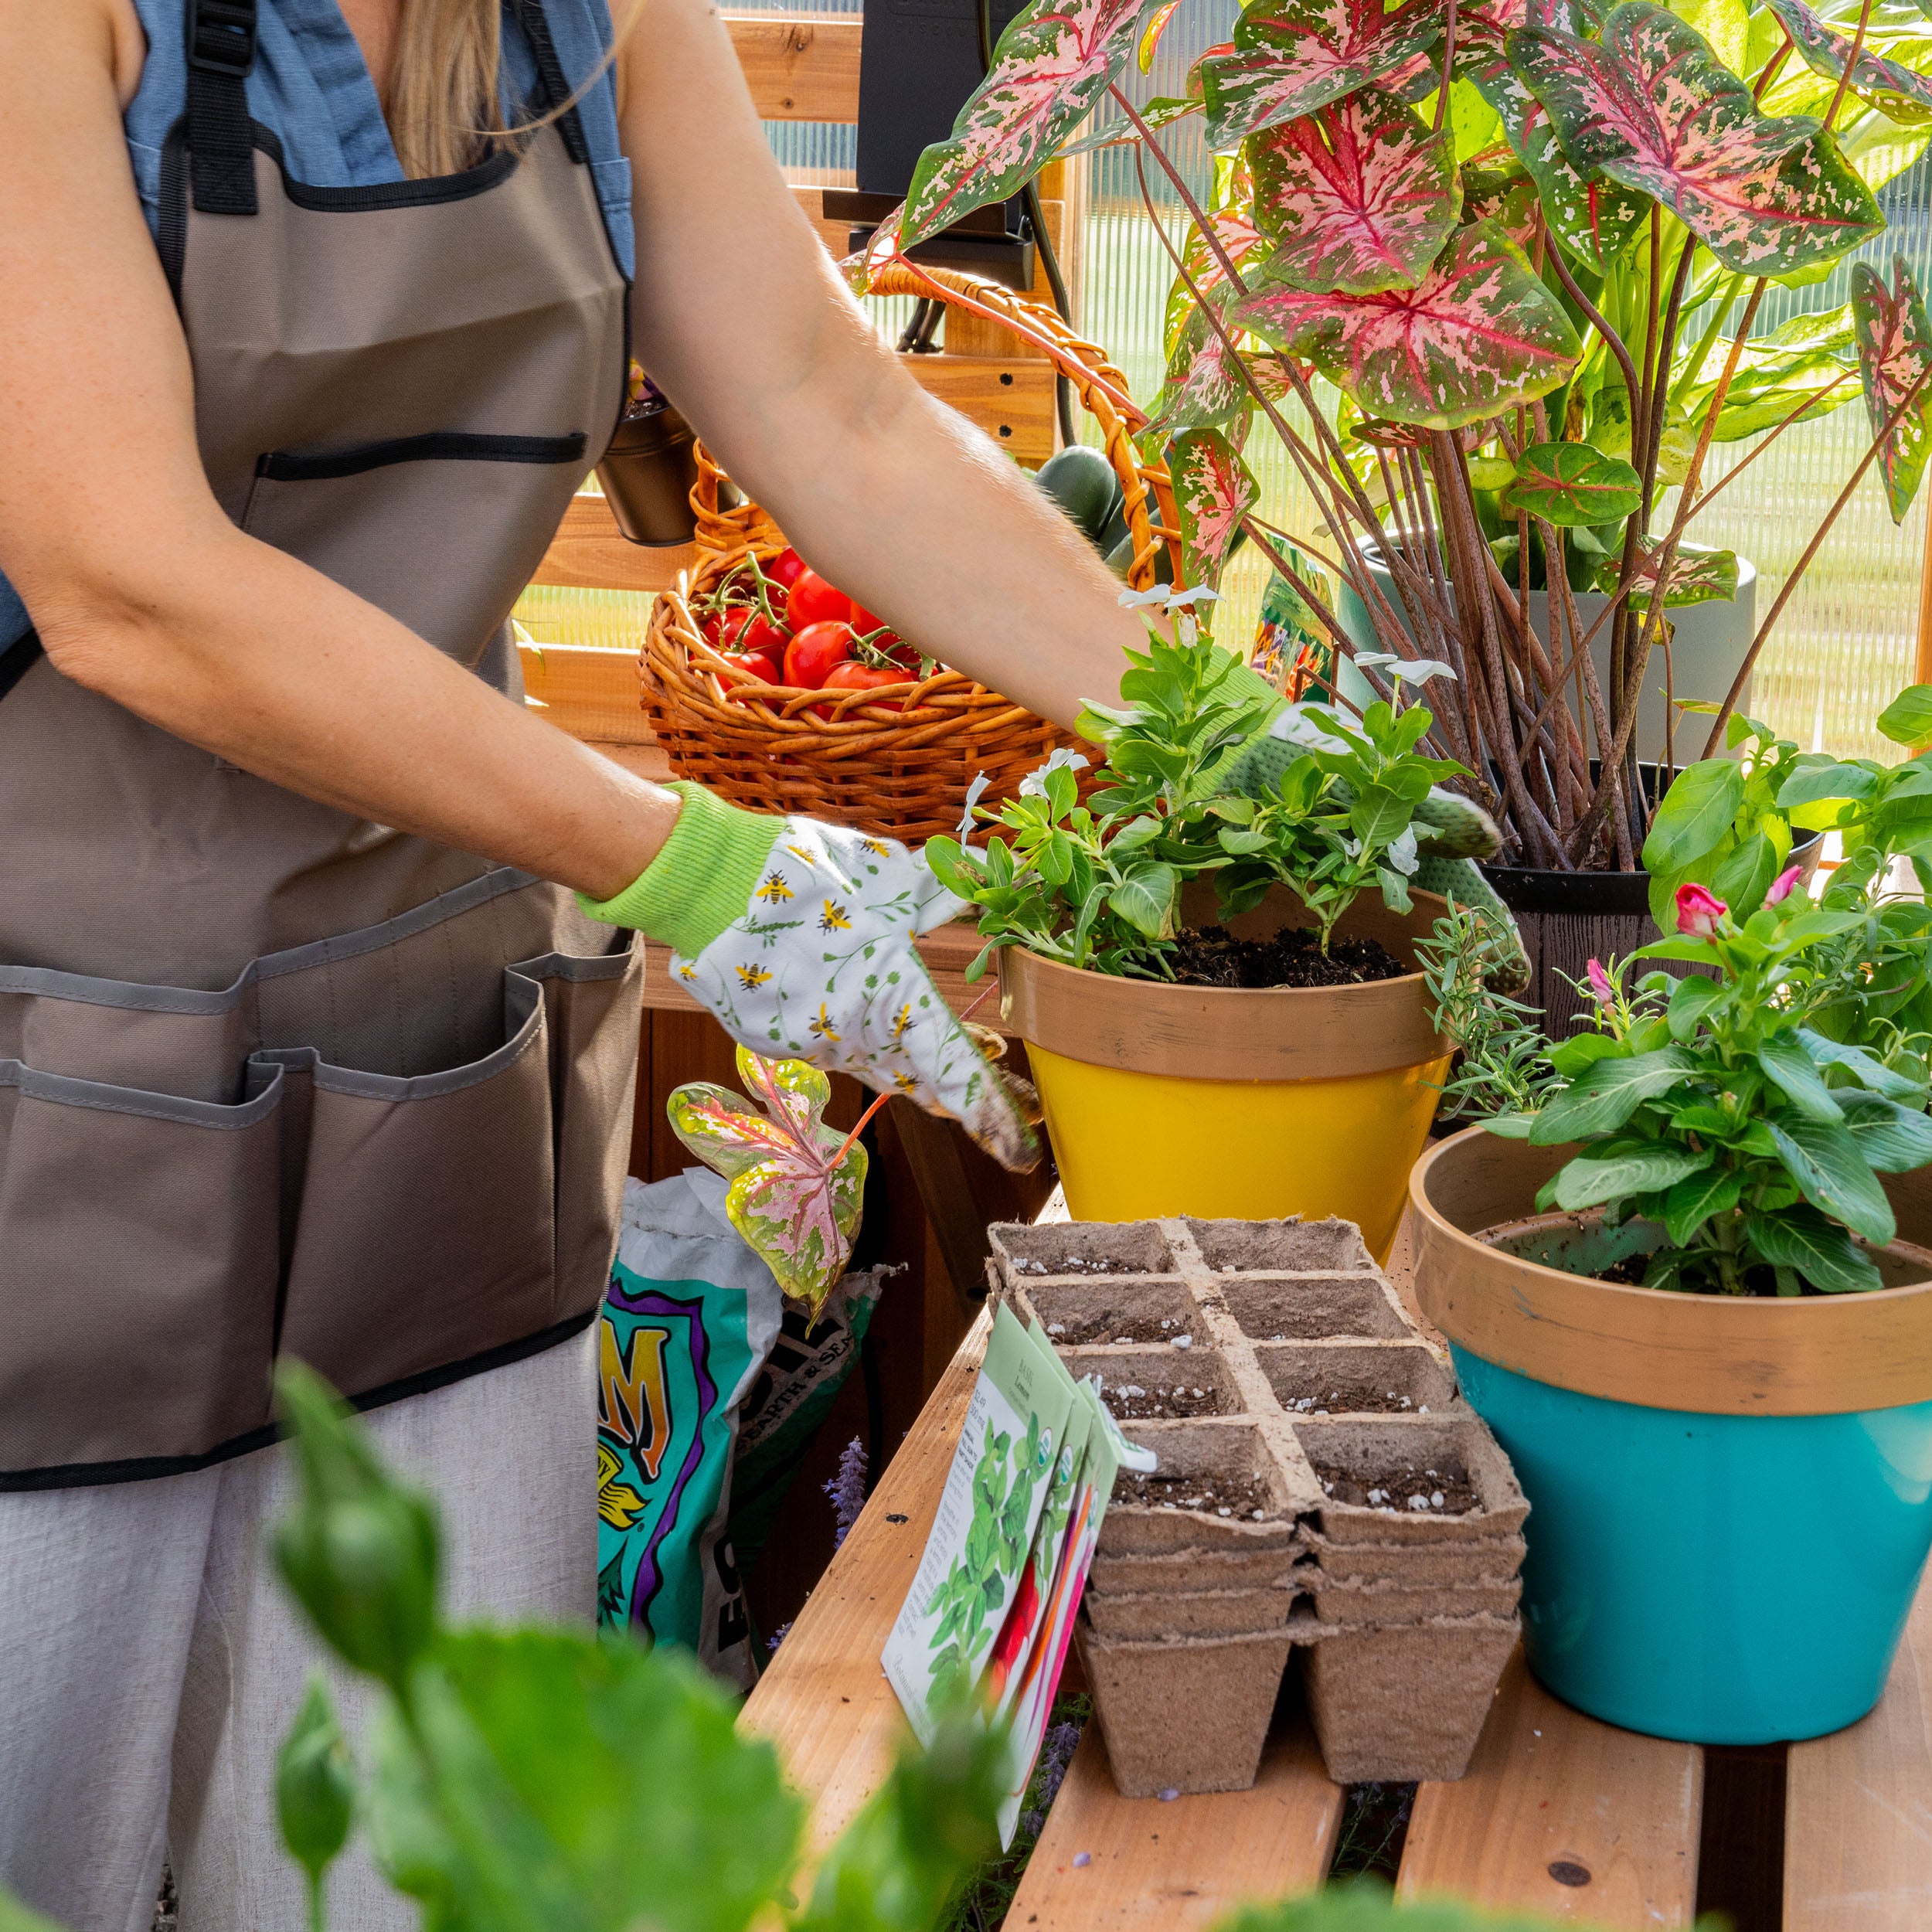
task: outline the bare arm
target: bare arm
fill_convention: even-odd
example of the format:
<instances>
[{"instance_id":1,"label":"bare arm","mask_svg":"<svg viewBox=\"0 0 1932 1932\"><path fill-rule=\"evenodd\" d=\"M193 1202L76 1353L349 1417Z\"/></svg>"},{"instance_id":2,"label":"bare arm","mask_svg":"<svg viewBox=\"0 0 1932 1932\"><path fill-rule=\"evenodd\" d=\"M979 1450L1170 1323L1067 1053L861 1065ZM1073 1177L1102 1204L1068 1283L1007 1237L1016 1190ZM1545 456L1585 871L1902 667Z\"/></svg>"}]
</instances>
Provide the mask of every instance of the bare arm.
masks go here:
<instances>
[{"instance_id":1,"label":"bare arm","mask_svg":"<svg viewBox=\"0 0 1932 1932\"><path fill-rule=\"evenodd\" d=\"M629 36L621 70L622 135L634 169L639 273L634 310L637 353L729 468L818 568L931 653L1061 723L1070 726L1083 698L1112 699L1141 625L1117 604L1119 587L1081 539L986 436L920 390L849 296L770 155L723 24L709 0L645 0Z\"/></svg>"},{"instance_id":2,"label":"bare arm","mask_svg":"<svg viewBox=\"0 0 1932 1932\"><path fill-rule=\"evenodd\" d=\"M0 0L0 74L32 74L0 121L0 566L22 593L54 667L176 735L298 793L606 897L628 885L655 856L678 812L678 797L635 777L503 698L410 631L298 561L236 530L213 500L196 453L186 347L129 172L119 114L143 56L141 32L126 0Z\"/></svg>"}]
</instances>

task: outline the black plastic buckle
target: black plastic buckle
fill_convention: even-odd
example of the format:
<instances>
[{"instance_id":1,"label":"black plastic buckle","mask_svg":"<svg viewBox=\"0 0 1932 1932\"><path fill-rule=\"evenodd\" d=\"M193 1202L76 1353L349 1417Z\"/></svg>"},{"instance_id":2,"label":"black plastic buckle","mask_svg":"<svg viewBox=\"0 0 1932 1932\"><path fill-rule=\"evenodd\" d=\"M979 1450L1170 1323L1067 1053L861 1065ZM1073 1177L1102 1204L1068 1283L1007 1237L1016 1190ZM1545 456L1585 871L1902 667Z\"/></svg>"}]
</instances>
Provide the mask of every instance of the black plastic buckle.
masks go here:
<instances>
[{"instance_id":1,"label":"black plastic buckle","mask_svg":"<svg viewBox=\"0 0 1932 1932\"><path fill-rule=\"evenodd\" d=\"M233 80L244 80L252 70L257 53L257 7L253 0L197 0L187 59L191 69Z\"/></svg>"}]
</instances>

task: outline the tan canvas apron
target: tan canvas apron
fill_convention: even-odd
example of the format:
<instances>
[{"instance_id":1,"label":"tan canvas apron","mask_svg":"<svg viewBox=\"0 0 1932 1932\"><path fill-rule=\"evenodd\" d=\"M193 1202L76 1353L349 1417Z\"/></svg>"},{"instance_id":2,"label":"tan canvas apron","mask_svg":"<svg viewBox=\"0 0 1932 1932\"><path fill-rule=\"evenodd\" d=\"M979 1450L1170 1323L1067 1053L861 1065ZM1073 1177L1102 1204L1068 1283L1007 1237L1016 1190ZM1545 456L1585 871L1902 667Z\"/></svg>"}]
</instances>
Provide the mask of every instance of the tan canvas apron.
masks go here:
<instances>
[{"instance_id":1,"label":"tan canvas apron","mask_svg":"<svg viewBox=\"0 0 1932 1932\"><path fill-rule=\"evenodd\" d=\"M609 1270L636 1056L641 965L626 937L583 919L559 888L315 804L237 770L65 679L27 643L0 665L0 1489L129 1479L192 1468L269 1440L273 1361L299 1356L366 1404L395 1398L551 1345L592 1318ZM241 83L253 56L253 4L199 0L189 104L164 159L162 246L192 355L201 457L219 501L239 526L372 601L512 697L519 691L505 621L577 487L609 440L625 388L627 283L610 247L573 116L454 178L322 190L287 179L274 134L248 120ZM539 10L525 0L549 97L563 91Z\"/></svg>"}]
</instances>

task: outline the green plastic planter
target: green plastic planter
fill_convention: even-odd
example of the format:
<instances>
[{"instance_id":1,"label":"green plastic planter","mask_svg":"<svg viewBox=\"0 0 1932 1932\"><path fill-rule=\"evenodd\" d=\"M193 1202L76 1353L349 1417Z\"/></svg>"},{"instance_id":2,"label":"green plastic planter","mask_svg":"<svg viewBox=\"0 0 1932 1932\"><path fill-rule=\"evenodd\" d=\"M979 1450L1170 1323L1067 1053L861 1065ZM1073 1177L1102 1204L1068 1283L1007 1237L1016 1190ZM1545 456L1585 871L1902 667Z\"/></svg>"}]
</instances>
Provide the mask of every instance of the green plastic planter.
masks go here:
<instances>
[{"instance_id":1,"label":"green plastic planter","mask_svg":"<svg viewBox=\"0 0 1932 1932\"><path fill-rule=\"evenodd\" d=\"M1448 1338L1464 1393L1509 1454L1530 1502L1522 1608L1529 1664L1546 1687L1579 1709L1634 1731L1707 1743L1748 1744L1818 1736L1858 1720L1879 1700L1932 1542L1932 1281L1859 1295L1780 1301L1676 1295L1599 1282L1488 1245L1479 1233L1533 1216L1536 1189L1574 1151L1503 1141L1474 1129L1437 1145L1413 1169L1417 1298ZM1887 1181L1905 1243L1925 1247L1932 1234L1932 1169Z\"/></svg>"}]
</instances>

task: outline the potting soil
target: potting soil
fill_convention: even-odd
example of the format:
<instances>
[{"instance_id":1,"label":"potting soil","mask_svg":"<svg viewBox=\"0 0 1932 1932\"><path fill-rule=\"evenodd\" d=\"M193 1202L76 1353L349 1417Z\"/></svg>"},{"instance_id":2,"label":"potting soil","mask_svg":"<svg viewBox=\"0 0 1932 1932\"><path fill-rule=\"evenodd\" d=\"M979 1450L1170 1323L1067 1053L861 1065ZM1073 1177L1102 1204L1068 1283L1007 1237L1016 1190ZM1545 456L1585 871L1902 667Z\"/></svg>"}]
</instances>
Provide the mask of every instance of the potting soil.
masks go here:
<instances>
[{"instance_id":1,"label":"potting soil","mask_svg":"<svg viewBox=\"0 0 1932 1932\"><path fill-rule=\"evenodd\" d=\"M1400 977L1412 971L1376 940L1335 936L1325 956L1319 950L1318 934L1311 928L1289 927L1265 940L1237 938L1218 925L1181 932L1168 964L1181 985L1236 989L1332 986L1369 983Z\"/></svg>"}]
</instances>

